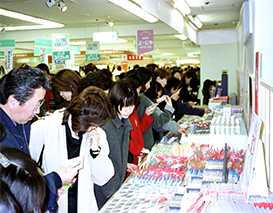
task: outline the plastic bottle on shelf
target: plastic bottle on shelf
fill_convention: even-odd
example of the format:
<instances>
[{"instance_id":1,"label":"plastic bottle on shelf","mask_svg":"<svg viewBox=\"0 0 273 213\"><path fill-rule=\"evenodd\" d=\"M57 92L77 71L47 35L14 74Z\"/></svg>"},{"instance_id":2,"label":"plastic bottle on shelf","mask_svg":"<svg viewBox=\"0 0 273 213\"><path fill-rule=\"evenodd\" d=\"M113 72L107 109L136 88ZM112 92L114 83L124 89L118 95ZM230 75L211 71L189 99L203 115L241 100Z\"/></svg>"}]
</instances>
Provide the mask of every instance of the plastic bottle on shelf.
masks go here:
<instances>
[{"instance_id":1,"label":"plastic bottle on shelf","mask_svg":"<svg viewBox=\"0 0 273 213\"><path fill-rule=\"evenodd\" d=\"M215 122L216 124L215 119L212 119L210 126L210 134L213 135L215 134Z\"/></svg>"},{"instance_id":2,"label":"plastic bottle on shelf","mask_svg":"<svg viewBox=\"0 0 273 213\"><path fill-rule=\"evenodd\" d=\"M226 122L226 135L231 135L231 128L230 119L227 119Z\"/></svg>"},{"instance_id":3,"label":"plastic bottle on shelf","mask_svg":"<svg viewBox=\"0 0 273 213\"><path fill-rule=\"evenodd\" d=\"M236 124L235 133L236 135L240 135L241 131L240 133L241 128L240 125L240 120L238 119L236 119Z\"/></svg>"},{"instance_id":4,"label":"plastic bottle on shelf","mask_svg":"<svg viewBox=\"0 0 273 213\"><path fill-rule=\"evenodd\" d=\"M226 119L222 118L221 123L221 128L220 133L221 135L225 135L226 133L226 129L225 120Z\"/></svg>"},{"instance_id":5,"label":"plastic bottle on shelf","mask_svg":"<svg viewBox=\"0 0 273 213\"><path fill-rule=\"evenodd\" d=\"M231 135L235 135L235 131L236 133L235 128L235 124L234 119L231 119Z\"/></svg>"},{"instance_id":6,"label":"plastic bottle on shelf","mask_svg":"<svg viewBox=\"0 0 273 213\"><path fill-rule=\"evenodd\" d=\"M220 120L218 119L216 120L215 131L216 135L219 135L221 130L220 129Z\"/></svg>"}]
</instances>

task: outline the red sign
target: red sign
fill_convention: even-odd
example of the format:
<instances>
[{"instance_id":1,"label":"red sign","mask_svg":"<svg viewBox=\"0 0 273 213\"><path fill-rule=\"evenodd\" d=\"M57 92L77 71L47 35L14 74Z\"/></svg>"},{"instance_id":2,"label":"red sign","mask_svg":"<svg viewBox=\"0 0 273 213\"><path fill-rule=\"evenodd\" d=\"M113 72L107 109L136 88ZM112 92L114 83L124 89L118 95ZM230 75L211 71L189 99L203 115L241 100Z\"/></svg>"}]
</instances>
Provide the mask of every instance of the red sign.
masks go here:
<instances>
[{"instance_id":1,"label":"red sign","mask_svg":"<svg viewBox=\"0 0 273 213\"><path fill-rule=\"evenodd\" d=\"M153 30L138 30L137 33L137 55L143 54L144 53L149 52L154 50L154 41Z\"/></svg>"},{"instance_id":2,"label":"red sign","mask_svg":"<svg viewBox=\"0 0 273 213\"><path fill-rule=\"evenodd\" d=\"M143 60L143 56L131 55L127 55L127 59L128 61L131 60Z\"/></svg>"}]
</instances>

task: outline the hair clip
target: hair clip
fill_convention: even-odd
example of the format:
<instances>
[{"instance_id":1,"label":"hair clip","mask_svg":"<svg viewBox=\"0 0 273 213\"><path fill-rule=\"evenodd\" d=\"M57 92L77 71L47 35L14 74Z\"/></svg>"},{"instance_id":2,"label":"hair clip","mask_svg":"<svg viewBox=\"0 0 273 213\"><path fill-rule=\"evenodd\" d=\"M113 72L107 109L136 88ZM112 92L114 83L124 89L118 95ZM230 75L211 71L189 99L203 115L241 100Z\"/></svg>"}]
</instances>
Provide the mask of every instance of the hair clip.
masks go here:
<instances>
[{"instance_id":1,"label":"hair clip","mask_svg":"<svg viewBox=\"0 0 273 213\"><path fill-rule=\"evenodd\" d=\"M6 168L7 167L10 165L10 160L9 162L8 158L6 158L0 151L0 164L4 167Z\"/></svg>"}]
</instances>

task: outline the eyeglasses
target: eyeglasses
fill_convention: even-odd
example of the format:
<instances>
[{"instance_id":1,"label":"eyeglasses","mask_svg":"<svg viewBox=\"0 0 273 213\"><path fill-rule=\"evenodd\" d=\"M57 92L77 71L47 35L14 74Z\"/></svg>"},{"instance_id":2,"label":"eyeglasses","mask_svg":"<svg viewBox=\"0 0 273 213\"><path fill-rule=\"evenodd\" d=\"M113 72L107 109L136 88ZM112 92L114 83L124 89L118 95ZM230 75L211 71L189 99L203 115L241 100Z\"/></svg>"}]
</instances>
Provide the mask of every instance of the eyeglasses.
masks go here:
<instances>
[{"instance_id":1,"label":"eyeglasses","mask_svg":"<svg viewBox=\"0 0 273 213\"><path fill-rule=\"evenodd\" d=\"M31 106L35 109L35 111L39 109L43 104L45 102L44 98L42 101L35 106L29 102L27 101L24 102L28 104Z\"/></svg>"}]
</instances>

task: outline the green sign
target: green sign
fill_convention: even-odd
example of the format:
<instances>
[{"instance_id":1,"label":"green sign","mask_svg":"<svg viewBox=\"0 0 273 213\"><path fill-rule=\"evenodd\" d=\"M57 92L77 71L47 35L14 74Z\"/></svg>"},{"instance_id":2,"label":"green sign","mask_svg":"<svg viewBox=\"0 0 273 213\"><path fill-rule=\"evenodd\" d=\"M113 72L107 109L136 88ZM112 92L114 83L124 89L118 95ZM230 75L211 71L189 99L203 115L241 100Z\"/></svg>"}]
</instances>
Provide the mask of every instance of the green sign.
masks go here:
<instances>
[{"instance_id":1,"label":"green sign","mask_svg":"<svg viewBox=\"0 0 273 213\"><path fill-rule=\"evenodd\" d=\"M38 56L42 54L41 49L34 49L34 56ZM45 49L45 54L52 55L52 49Z\"/></svg>"},{"instance_id":2,"label":"green sign","mask_svg":"<svg viewBox=\"0 0 273 213\"><path fill-rule=\"evenodd\" d=\"M70 51L73 52L75 53L73 54L80 54L81 52L79 47L75 46L70 46Z\"/></svg>"},{"instance_id":3,"label":"green sign","mask_svg":"<svg viewBox=\"0 0 273 213\"><path fill-rule=\"evenodd\" d=\"M30 62L40 62L40 58L32 58L31 57Z\"/></svg>"},{"instance_id":4,"label":"green sign","mask_svg":"<svg viewBox=\"0 0 273 213\"><path fill-rule=\"evenodd\" d=\"M86 54L86 61L100 61L100 54Z\"/></svg>"},{"instance_id":5,"label":"green sign","mask_svg":"<svg viewBox=\"0 0 273 213\"><path fill-rule=\"evenodd\" d=\"M0 57L4 57L4 52L2 51L0 51Z\"/></svg>"},{"instance_id":6,"label":"green sign","mask_svg":"<svg viewBox=\"0 0 273 213\"><path fill-rule=\"evenodd\" d=\"M35 38L35 47L52 47L52 40L50 39L45 39Z\"/></svg>"},{"instance_id":7,"label":"green sign","mask_svg":"<svg viewBox=\"0 0 273 213\"><path fill-rule=\"evenodd\" d=\"M0 48L15 48L15 40L0 40Z\"/></svg>"},{"instance_id":8,"label":"green sign","mask_svg":"<svg viewBox=\"0 0 273 213\"><path fill-rule=\"evenodd\" d=\"M53 60L70 60L70 51L54 51L53 54Z\"/></svg>"}]
</instances>

